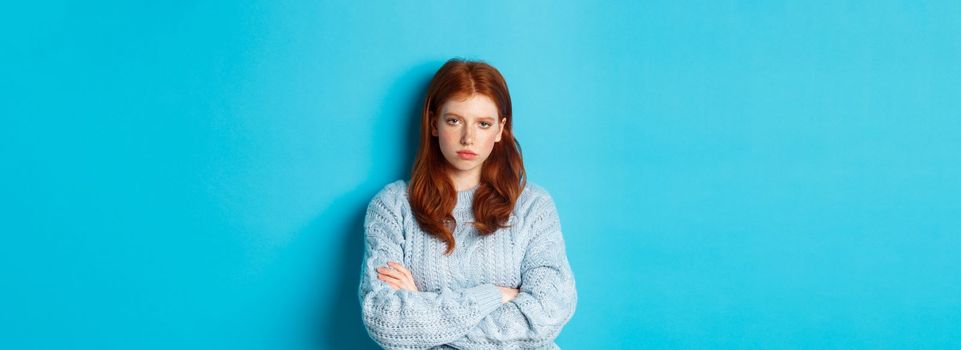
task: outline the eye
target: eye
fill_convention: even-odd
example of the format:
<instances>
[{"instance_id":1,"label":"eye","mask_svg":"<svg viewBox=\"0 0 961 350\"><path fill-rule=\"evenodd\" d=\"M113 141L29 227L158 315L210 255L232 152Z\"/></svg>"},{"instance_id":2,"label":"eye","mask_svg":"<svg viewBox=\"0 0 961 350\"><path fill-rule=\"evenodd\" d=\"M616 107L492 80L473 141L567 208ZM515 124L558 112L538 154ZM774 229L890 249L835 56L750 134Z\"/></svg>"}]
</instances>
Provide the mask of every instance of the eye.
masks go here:
<instances>
[{"instance_id":1,"label":"eye","mask_svg":"<svg viewBox=\"0 0 961 350\"><path fill-rule=\"evenodd\" d=\"M485 128L489 128L491 125L491 123L487 122L481 122L482 127Z\"/></svg>"},{"instance_id":2,"label":"eye","mask_svg":"<svg viewBox=\"0 0 961 350\"><path fill-rule=\"evenodd\" d=\"M459 121L458 119L450 118L451 119L447 119L447 123L451 125L454 125L454 122L458 122Z\"/></svg>"}]
</instances>

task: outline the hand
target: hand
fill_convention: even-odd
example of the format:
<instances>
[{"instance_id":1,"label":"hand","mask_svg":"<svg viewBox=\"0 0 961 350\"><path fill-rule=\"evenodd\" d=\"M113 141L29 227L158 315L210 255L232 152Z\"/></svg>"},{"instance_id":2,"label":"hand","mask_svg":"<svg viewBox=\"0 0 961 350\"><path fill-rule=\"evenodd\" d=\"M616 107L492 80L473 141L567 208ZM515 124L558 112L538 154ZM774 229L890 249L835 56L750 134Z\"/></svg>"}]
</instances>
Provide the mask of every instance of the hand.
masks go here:
<instances>
[{"instance_id":1,"label":"hand","mask_svg":"<svg viewBox=\"0 0 961 350\"><path fill-rule=\"evenodd\" d=\"M501 292L502 296L502 304L509 302L515 298L518 295L519 291L518 289L502 287L498 286Z\"/></svg>"},{"instance_id":2,"label":"hand","mask_svg":"<svg viewBox=\"0 0 961 350\"><path fill-rule=\"evenodd\" d=\"M418 291L411 272L402 265L395 262L388 262L388 266L377 268L378 278L386 283L395 290L404 289L416 292Z\"/></svg>"}]
</instances>

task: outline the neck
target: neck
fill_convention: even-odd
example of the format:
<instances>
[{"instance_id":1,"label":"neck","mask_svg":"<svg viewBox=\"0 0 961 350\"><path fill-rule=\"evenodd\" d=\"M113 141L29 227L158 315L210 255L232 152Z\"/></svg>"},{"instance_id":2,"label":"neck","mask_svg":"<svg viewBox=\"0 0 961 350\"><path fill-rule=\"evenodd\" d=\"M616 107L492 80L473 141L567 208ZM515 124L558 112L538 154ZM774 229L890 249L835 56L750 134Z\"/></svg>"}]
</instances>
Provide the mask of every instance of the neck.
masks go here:
<instances>
[{"instance_id":1,"label":"neck","mask_svg":"<svg viewBox=\"0 0 961 350\"><path fill-rule=\"evenodd\" d=\"M449 176L455 188L458 192L470 189L478 185L480 181L480 166L470 171L453 171L449 172Z\"/></svg>"}]
</instances>

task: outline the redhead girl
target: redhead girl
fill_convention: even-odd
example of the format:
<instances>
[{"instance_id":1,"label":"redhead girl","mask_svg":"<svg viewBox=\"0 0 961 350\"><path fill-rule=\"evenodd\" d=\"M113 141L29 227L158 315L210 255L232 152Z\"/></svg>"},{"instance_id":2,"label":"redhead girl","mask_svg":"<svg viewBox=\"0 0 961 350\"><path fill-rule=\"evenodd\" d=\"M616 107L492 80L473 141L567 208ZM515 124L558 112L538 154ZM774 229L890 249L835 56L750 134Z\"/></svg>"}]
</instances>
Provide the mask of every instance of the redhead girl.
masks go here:
<instances>
[{"instance_id":1,"label":"redhead girl","mask_svg":"<svg viewBox=\"0 0 961 350\"><path fill-rule=\"evenodd\" d=\"M359 292L364 324L371 338L386 349L558 349L555 339L574 313L577 297L574 278L567 256L559 218L553 199L545 189L526 180L521 150L512 130L511 100L506 83L499 71L485 62L451 59L438 70L429 85L422 112L419 148L409 181L398 180L386 185L370 200L365 218L365 249Z\"/></svg>"}]
</instances>

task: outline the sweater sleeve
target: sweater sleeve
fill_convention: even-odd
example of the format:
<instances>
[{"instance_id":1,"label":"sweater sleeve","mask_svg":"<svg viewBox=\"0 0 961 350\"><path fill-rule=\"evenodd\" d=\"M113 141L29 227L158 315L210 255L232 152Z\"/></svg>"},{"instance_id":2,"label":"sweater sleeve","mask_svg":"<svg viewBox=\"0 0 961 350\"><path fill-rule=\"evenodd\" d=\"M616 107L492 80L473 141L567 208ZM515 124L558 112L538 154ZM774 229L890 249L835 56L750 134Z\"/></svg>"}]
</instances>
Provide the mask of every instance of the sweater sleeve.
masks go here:
<instances>
[{"instance_id":1,"label":"sweater sleeve","mask_svg":"<svg viewBox=\"0 0 961 350\"><path fill-rule=\"evenodd\" d=\"M404 262L403 244L404 236L399 212L402 207L399 201L404 199L399 189L388 187L378 193L368 206L365 222L366 241L359 290L359 297L362 308L362 319L369 334L373 340L386 349L422 349L448 343L464 335L482 319L501 305L501 293L494 284L486 284L464 289L443 289L438 292L415 292L403 289L395 290L378 278L377 268L386 265L387 261Z\"/></svg>"},{"instance_id":2,"label":"sweater sleeve","mask_svg":"<svg viewBox=\"0 0 961 350\"><path fill-rule=\"evenodd\" d=\"M539 205L532 227L533 237L521 264L521 274L522 280L517 297L510 302L503 305L482 320L464 336L449 345L459 348L550 348L563 327L573 315L577 299L574 277L566 255L566 251L559 220L555 206L550 196L546 194Z\"/></svg>"}]
</instances>

